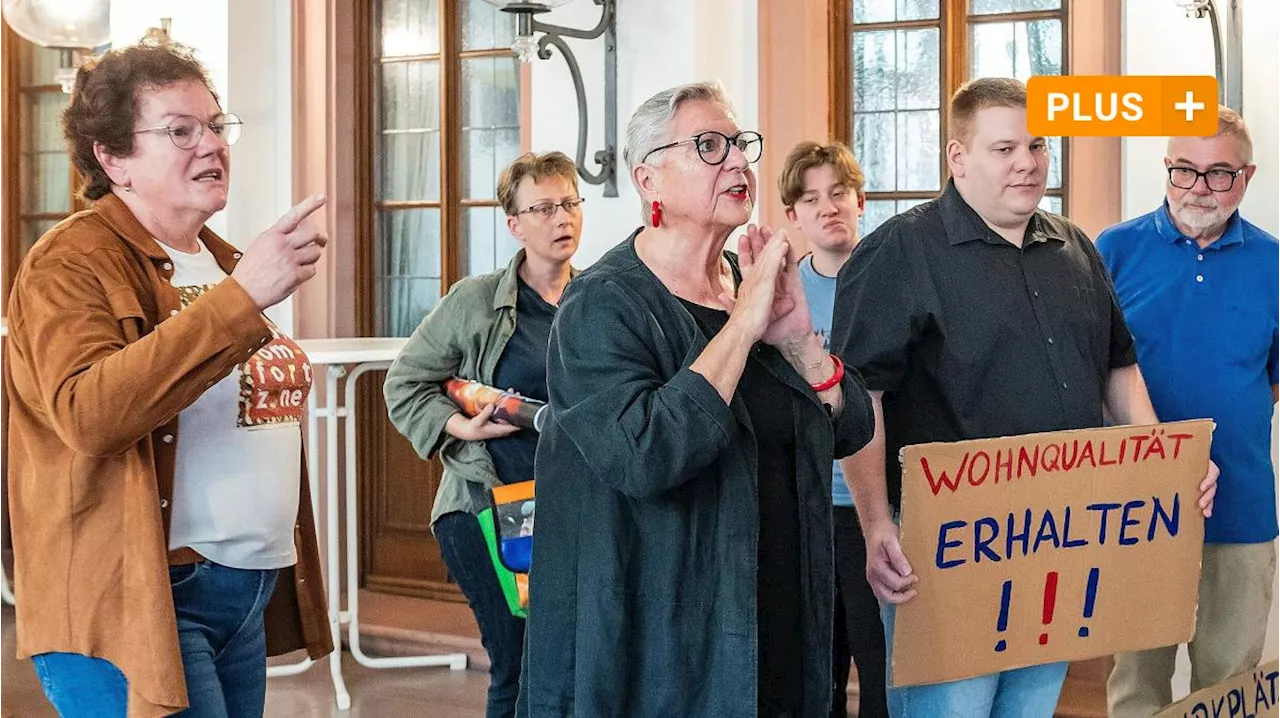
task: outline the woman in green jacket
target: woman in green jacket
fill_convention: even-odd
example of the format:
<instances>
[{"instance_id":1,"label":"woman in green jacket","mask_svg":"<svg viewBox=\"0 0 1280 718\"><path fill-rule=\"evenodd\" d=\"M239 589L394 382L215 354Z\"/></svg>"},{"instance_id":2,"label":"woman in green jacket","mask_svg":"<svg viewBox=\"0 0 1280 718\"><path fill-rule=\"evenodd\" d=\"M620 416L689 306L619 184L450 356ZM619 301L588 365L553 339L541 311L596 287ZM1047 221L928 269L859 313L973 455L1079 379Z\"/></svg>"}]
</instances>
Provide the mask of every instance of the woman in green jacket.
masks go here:
<instances>
[{"instance_id":1,"label":"woman in green jacket","mask_svg":"<svg viewBox=\"0 0 1280 718\"><path fill-rule=\"evenodd\" d=\"M496 190L512 234L522 246L505 269L459 281L418 326L387 374L384 390L391 421L425 460L439 453L444 473L433 506L432 527L448 570L466 596L476 618L491 663L487 718L505 718L515 713L525 620L512 616L495 573L475 515L488 506L487 488L532 479L537 432L493 421L491 407L472 418L465 417L442 390L442 382L457 376L516 391L526 397L547 401L546 366L548 335L562 294L573 272L569 262L578 248L582 227L582 205L573 162L561 152L522 155L503 171Z\"/></svg>"}]
</instances>

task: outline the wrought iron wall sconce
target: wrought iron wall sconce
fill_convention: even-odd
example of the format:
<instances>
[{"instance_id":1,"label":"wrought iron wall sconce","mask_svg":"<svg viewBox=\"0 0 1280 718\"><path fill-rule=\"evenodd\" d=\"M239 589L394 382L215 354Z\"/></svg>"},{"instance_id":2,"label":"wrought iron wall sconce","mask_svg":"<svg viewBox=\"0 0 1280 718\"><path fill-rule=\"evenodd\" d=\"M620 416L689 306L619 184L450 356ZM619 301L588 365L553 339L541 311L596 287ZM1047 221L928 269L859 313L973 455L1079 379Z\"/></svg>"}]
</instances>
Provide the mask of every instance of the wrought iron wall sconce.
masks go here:
<instances>
[{"instance_id":1,"label":"wrought iron wall sconce","mask_svg":"<svg viewBox=\"0 0 1280 718\"><path fill-rule=\"evenodd\" d=\"M1243 92L1242 14L1241 7L1244 0L1173 0L1186 11L1187 17L1199 19L1207 17L1210 23L1214 45L1215 69L1219 85L1219 102L1242 113Z\"/></svg>"},{"instance_id":2,"label":"wrought iron wall sconce","mask_svg":"<svg viewBox=\"0 0 1280 718\"><path fill-rule=\"evenodd\" d=\"M541 22L535 17L571 0L485 0L503 11L514 14L517 21L517 35L511 47L522 62L530 62L535 58L550 59L552 46L557 49L568 67L576 95L578 115L578 130L575 160L579 177L588 184L603 185L603 197L617 197L617 156L616 17L616 0L593 0L601 9L601 18L594 28L586 30L565 27ZM600 168L593 172L586 167L588 116L584 85L577 60L565 38L594 40L604 37L604 149L594 152L594 161ZM543 33L535 40L534 33Z\"/></svg>"}]
</instances>

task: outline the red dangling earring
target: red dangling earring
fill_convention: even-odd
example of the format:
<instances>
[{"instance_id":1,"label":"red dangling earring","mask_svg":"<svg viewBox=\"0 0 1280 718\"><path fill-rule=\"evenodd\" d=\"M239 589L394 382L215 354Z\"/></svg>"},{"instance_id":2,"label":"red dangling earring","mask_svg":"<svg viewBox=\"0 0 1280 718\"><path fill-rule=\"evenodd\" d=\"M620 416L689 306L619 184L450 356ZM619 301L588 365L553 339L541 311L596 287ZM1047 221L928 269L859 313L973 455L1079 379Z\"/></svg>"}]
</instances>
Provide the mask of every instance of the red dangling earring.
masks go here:
<instances>
[{"instance_id":1,"label":"red dangling earring","mask_svg":"<svg viewBox=\"0 0 1280 718\"><path fill-rule=\"evenodd\" d=\"M656 200L652 202L651 209L651 225L656 228L660 226L662 215L662 208L660 202Z\"/></svg>"}]
</instances>

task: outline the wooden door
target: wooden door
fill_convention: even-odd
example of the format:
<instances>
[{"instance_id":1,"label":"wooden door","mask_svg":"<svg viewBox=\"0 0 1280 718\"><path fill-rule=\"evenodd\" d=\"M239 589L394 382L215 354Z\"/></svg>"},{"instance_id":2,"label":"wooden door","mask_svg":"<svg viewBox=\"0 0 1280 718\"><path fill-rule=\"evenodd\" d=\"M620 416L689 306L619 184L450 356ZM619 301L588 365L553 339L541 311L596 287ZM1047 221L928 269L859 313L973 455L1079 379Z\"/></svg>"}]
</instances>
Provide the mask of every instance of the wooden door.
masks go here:
<instances>
[{"instance_id":1,"label":"wooden door","mask_svg":"<svg viewBox=\"0 0 1280 718\"><path fill-rule=\"evenodd\" d=\"M408 441L396 431L387 417L381 391L386 372L370 372L359 379L362 411L359 422L366 429L358 440L366 443L359 469L360 482L361 558L365 587L372 590L459 602L466 601L456 585L451 582L430 527L430 516L441 475L439 460L422 461Z\"/></svg>"},{"instance_id":2,"label":"wooden door","mask_svg":"<svg viewBox=\"0 0 1280 718\"><path fill-rule=\"evenodd\" d=\"M523 150L521 95L529 80L508 46L515 34L515 17L476 0L373 0L357 5L353 47L359 65L355 80L356 120L356 324L362 336L407 336L456 280L505 266L517 247L507 232L495 185L499 171ZM382 373L362 378L362 404L370 412L362 417L360 484L363 576L367 588L451 600L463 599L449 579L428 525L442 470L438 462L423 462L388 422L381 394Z\"/></svg>"}]
</instances>

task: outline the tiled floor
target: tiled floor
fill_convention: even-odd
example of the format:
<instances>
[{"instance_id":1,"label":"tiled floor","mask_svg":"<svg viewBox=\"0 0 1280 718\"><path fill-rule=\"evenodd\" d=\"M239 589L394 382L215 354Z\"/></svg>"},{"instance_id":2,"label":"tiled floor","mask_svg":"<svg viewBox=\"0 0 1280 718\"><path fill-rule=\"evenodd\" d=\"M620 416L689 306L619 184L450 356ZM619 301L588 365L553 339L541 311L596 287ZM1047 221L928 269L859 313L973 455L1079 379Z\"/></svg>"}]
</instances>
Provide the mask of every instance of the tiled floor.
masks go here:
<instances>
[{"instance_id":1,"label":"tiled floor","mask_svg":"<svg viewBox=\"0 0 1280 718\"><path fill-rule=\"evenodd\" d=\"M445 668L371 669L358 665L348 652L343 655L344 674L354 703L349 714L337 711L326 663L317 665L301 676L269 679L266 715L272 718L479 718L484 715L487 664L470 611L463 605L425 601L361 591L361 600L362 648L371 655L380 650L428 652L467 652L471 658L470 670L454 672ZM3 630L0 663L0 717L5 718L56 718L56 714L45 700L29 662L14 659L13 609L6 606L0 614ZM1100 666L1085 663L1074 666L1057 711L1058 718L1104 718L1106 698L1101 689ZM856 696L850 696L850 716L856 715Z\"/></svg>"},{"instance_id":2,"label":"tiled floor","mask_svg":"<svg viewBox=\"0 0 1280 718\"><path fill-rule=\"evenodd\" d=\"M268 679L266 715L273 718L479 718L483 716L488 677L484 670L451 671L447 668L371 669L358 665L347 652L343 657L344 672L352 701L351 712L338 712L326 664L314 666L301 676ZM14 658L14 610L6 606L0 616L3 626L3 654L0 665L0 714L5 718L57 718L57 714L45 700L29 661L19 661Z\"/></svg>"}]
</instances>

